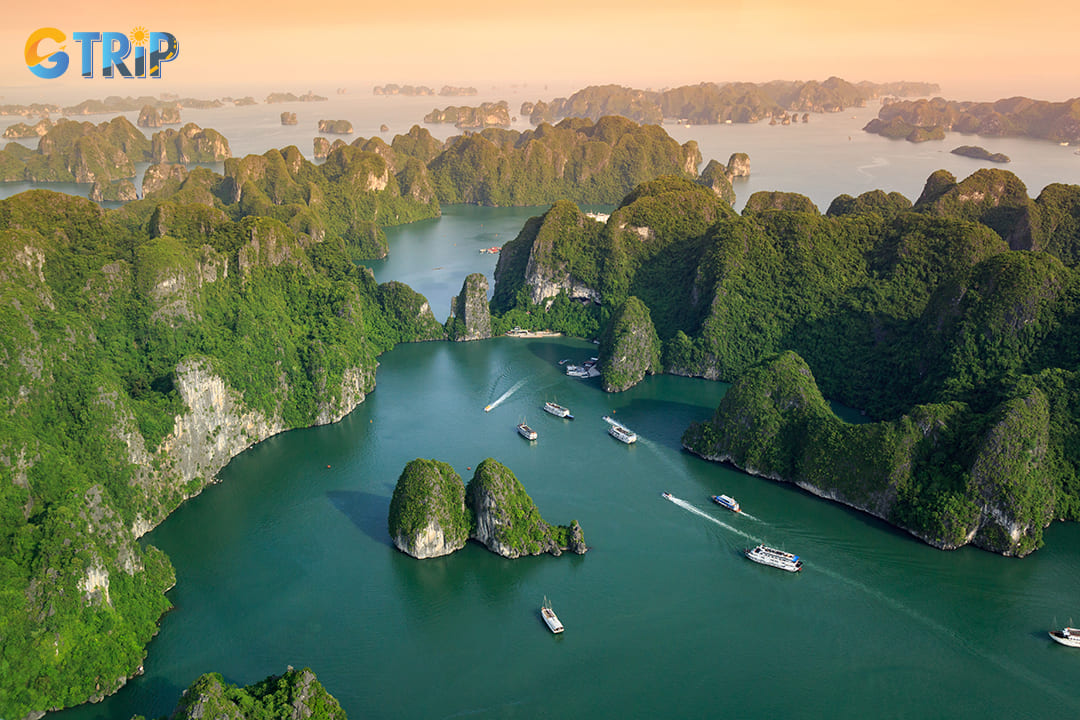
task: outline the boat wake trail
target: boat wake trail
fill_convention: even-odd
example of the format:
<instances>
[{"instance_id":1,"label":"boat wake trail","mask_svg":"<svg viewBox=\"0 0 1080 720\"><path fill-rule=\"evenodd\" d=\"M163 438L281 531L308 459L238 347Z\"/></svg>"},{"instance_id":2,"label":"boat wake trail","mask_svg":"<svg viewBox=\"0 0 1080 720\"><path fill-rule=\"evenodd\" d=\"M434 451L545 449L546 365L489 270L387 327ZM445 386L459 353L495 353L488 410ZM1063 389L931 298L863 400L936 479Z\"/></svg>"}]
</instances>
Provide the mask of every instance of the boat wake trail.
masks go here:
<instances>
[{"instance_id":1,"label":"boat wake trail","mask_svg":"<svg viewBox=\"0 0 1080 720\"><path fill-rule=\"evenodd\" d=\"M485 407L485 412L490 411L502 403L512 395L525 384L526 380L522 379L516 383L508 390L501 395L494 401Z\"/></svg>"},{"instance_id":2,"label":"boat wake trail","mask_svg":"<svg viewBox=\"0 0 1080 720\"><path fill-rule=\"evenodd\" d=\"M721 527L749 540L754 543L759 543L763 541L718 519L699 509L690 503L679 498L673 496L669 499L672 503Z\"/></svg>"}]
</instances>

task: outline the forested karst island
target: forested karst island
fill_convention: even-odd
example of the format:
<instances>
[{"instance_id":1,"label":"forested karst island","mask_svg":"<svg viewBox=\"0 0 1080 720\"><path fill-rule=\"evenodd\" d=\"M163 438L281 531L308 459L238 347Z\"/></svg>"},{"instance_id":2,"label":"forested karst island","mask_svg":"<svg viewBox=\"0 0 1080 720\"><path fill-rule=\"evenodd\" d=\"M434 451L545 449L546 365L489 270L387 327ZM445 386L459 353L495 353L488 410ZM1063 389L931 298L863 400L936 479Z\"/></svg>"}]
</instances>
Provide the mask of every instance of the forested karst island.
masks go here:
<instances>
[{"instance_id":1,"label":"forested karst island","mask_svg":"<svg viewBox=\"0 0 1080 720\"><path fill-rule=\"evenodd\" d=\"M417 459L407 464L396 482L389 510L388 529L396 548L417 559L444 556L462 548L469 539L477 541L493 552L507 558L548 553L558 556L566 550L582 555L587 551L581 526L575 520L566 526L553 526L542 519L536 506L512 471L491 457L479 463L467 487L452 466L441 461Z\"/></svg>"},{"instance_id":2,"label":"forested karst island","mask_svg":"<svg viewBox=\"0 0 1080 720\"><path fill-rule=\"evenodd\" d=\"M208 673L199 677L185 690L169 720L203 720L207 718L234 720L346 720L347 716L336 699L328 693L309 668L296 671L291 667L280 676L271 676L245 687L240 687L227 683L219 673ZM146 720L141 715L132 720Z\"/></svg>"},{"instance_id":3,"label":"forested karst island","mask_svg":"<svg viewBox=\"0 0 1080 720\"><path fill-rule=\"evenodd\" d=\"M792 482L883 518L942 548L972 543L1003 554L1024 555L1038 547L1049 521L1080 517L1080 273L1080 186L1050 185L1034 200L1015 176L1002 170L981 170L960 182L943 170L933 174L917 202L879 191L837 198L824 216L807 198L791 193L758 193L750 198L741 216L700 185L684 178L661 178L634 189L604 223L589 219L571 203L558 203L502 248L491 310L503 325L542 328L601 339L599 356L605 390L624 390L648 372L667 372L736 382L713 422L691 428L683 439L687 448L707 458L729 461L752 473ZM833 416L821 394L867 411L878 422L850 427Z\"/></svg>"},{"instance_id":4,"label":"forested karst island","mask_svg":"<svg viewBox=\"0 0 1080 720\"><path fill-rule=\"evenodd\" d=\"M877 83L851 83L835 76L821 82L777 81L766 83L704 83L659 91L643 90L613 85L587 87L566 98L524 103L520 110L521 116L528 116L534 125L567 117L586 117L594 120L605 115L619 115L643 123L660 123L666 119L682 121L693 124L750 123L792 112L839 112L846 108L864 106L867 101L885 96L924 96L939 91L937 84L918 82Z\"/></svg>"},{"instance_id":5,"label":"forested karst island","mask_svg":"<svg viewBox=\"0 0 1080 720\"><path fill-rule=\"evenodd\" d=\"M865 126L864 131L892 138L904 138L914 141L925 139L943 139L945 130L988 137L1026 137L1073 144L1080 142L1080 97L1061 102L1051 102L1022 97L1016 97L989 102L952 101L939 97L924 99L889 102L882 106L877 117Z\"/></svg>"}]
</instances>

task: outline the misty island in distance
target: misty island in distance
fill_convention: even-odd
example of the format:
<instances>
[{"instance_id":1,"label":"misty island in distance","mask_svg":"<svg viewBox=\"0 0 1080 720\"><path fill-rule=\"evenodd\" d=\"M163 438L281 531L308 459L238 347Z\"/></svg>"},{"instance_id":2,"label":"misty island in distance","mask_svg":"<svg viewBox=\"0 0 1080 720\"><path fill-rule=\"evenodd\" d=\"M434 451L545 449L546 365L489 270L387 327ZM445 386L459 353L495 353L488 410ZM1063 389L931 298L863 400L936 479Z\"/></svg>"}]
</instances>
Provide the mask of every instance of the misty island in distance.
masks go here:
<instances>
[{"instance_id":1,"label":"misty island in distance","mask_svg":"<svg viewBox=\"0 0 1080 720\"><path fill-rule=\"evenodd\" d=\"M1080 99L1075 98L1062 102L1051 102L1019 97L998 100L994 102L961 102L935 97L931 99L885 101L877 117L864 127L864 131L895 139L903 138L913 142L944 138L944 132L951 131L988 137L1025 137L1069 144L1080 143Z\"/></svg>"},{"instance_id":2,"label":"misty island in distance","mask_svg":"<svg viewBox=\"0 0 1080 720\"><path fill-rule=\"evenodd\" d=\"M399 85L392 83L382 86L374 86L373 95L429 96L434 96L436 92L430 87L422 85L417 86L411 85ZM469 86L463 87L444 85L437 94L441 96L469 96L478 94L477 88Z\"/></svg>"},{"instance_id":3,"label":"misty island in distance","mask_svg":"<svg viewBox=\"0 0 1080 720\"><path fill-rule=\"evenodd\" d=\"M486 102L477 107L463 107L449 106L444 110L434 109L423 118L424 123L430 124L453 123L456 128L466 130L481 130L488 127L509 128L512 122L509 110L509 105L505 100L493 103Z\"/></svg>"},{"instance_id":4,"label":"misty island in distance","mask_svg":"<svg viewBox=\"0 0 1080 720\"><path fill-rule=\"evenodd\" d=\"M605 115L617 114L641 123L660 124L666 119L692 124L752 123L794 112L839 112L851 107L863 107L870 100L886 96L916 97L929 95L940 90L937 84L924 82L854 83L835 77L822 81L774 81L766 83L702 83L657 91L636 89L613 85L586 87L567 98L523 103L519 114L528 117L533 125L569 117L585 117L595 120Z\"/></svg>"},{"instance_id":5,"label":"misty island in distance","mask_svg":"<svg viewBox=\"0 0 1080 720\"><path fill-rule=\"evenodd\" d=\"M953 149L950 153L975 159L999 163L1008 163L1012 161L1008 156L1002 153L991 153L980 146L963 145Z\"/></svg>"}]
</instances>

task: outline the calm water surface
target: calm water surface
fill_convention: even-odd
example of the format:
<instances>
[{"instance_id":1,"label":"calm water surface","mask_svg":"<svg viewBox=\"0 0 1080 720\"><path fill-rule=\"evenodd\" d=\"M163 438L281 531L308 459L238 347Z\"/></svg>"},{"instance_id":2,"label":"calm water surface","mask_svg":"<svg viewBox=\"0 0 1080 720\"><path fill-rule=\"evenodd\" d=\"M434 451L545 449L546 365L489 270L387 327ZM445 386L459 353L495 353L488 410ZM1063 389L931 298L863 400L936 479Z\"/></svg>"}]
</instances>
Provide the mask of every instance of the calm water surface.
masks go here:
<instances>
[{"instance_id":1,"label":"calm water surface","mask_svg":"<svg viewBox=\"0 0 1080 720\"><path fill-rule=\"evenodd\" d=\"M218 670L233 682L248 683L293 666L310 665L353 717L705 717L721 713L735 717L1040 717L1076 715L1080 704L1069 689L1080 668L1080 654L1050 643L1044 631L1080 612L1080 528L1057 524L1047 532L1047 547L1021 561L971 549L942 553L859 513L680 452L679 437L689 421L707 418L726 388L720 383L658 376L619 396L561 374L557 360L586 358L596 346L578 341L502 339L466 344L410 344L382 356L375 393L339 425L282 434L233 459L220 483L184 505L146 539L169 553L178 571L172 610L149 648L145 674L104 703L63 713L65 720L170 712L181 690L203 671ZM473 544L448 557L417 562L391 547L385 523L393 486L404 464L418 456L448 461L466 478L483 458L496 457L514 471L550 522L580 521L592 550L585 555L504 560ZM759 540L803 555L806 569L795 576L748 562L739 552ZM606 435L602 415L612 413L641 435L637 446L624 446ZM550 636L537 613L546 594L568 629L561 637ZM539 410L545 399L555 399L574 410L576 421L557 420ZM735 515L708 501L719 491L736 496L749 515ZM523 417L539 431L539 441L527 444L514 431ZM488 414L482 408L515 389Z\"/></svg>"},{"instance_id":2,"label":"calm water surface","mask_svg":"<svg viewBox=\"0 0 1080 720\"><path fill-rule=\"evenodd\" d=\"M178 571L172 610L149 647L144 674L105 702L57 714L65 720L165 715L195 676L214 669L234 683L251 683L290 665L312 667L353 718L547 717L892 717L903 718L1068 717L1080 713L1073 686L1080 669L1080 654L1050 643L1045 630L1080 618L1080 526L1056 524L1046 532L1047 546L1022 561L973 550L938 552L878 521L781 485L690 457L678 448L686 424L709 417L726 386L701 380L657 376L618 396L562 375L557 360L588 358L596 347L576 340L495 340L464 344L437 343L404 345L380 357L377 388L355 412L337 425L282 434L233 459L220 482L183 506L145 539L167 551ZM807 193L823 211L835 195L881 188L916 198L928 173L943 166L962 178L983 165L939 151L972 141L1010 156L1033 196L1048 182L1080 182L1080 156L1047 142L961 138L918 146L867 135L859 129L877 109L822 116L800 126L666 127L678 140L698 139L706 159L748 151L755 174L736 187L741 204L757 188ZM417 456L448 461L466 478L483 458L496 457L516 473L548 521L580 520L592 549L587 555L504 560L473 544L443 559L416 561L393 549L385 527L390 495L402 467ZM392 257L372 265L379 280L401 279L426 295L440 321L468 272L491 273L498 256L478 253L479 248L500 245L543 208L493 209L449 207L442 218L388 230ZM184 119L224 131L237 155L295 143L307 153L317 118L350 118L360 135L372 136L381 121L402 133L428 110L460 99L343 97L320 104L184 112ZM746 561L740 550L759 540L799 553L806 567L797 577ZM612 413L639 433L640 441L629 448L606 436L602 415ZM546 594L568 629L561 637L549 635L537 612ZM720 491L737 497L749 515L734 515L708 501ZM577 421L556 420L539 409L548 398L571 407ZM523 417L539 431L539 441L526 444L513 429ZM282 110L303 111L300 128L282 128L276 118ZM455 133L449 126L432 126L440 137ZM0 185L0 197L26 187ZM481 408L506 395L491 413Z\"/></svg>"}]
</instances>

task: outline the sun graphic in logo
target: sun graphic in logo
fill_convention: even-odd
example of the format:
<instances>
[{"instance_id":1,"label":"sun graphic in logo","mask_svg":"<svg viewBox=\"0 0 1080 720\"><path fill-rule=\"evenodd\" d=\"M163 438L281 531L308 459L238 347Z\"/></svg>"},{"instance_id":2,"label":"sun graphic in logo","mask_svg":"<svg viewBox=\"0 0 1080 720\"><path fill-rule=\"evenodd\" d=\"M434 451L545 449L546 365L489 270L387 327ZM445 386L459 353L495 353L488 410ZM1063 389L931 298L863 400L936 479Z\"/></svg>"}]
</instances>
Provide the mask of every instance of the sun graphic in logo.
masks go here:
<instances>
[{"instance_id":1,"label":"sun graphic in logo","mask_svg":"<svg viewBox=\"0 0 1080 720\"><path fill-rule=\"evenodd\" d=\"M147 43L149 38L149 34L145 27L137 26L129 34L129 38L132 44L138 46L145 46Z\"/></svg>"}]
</instances>

